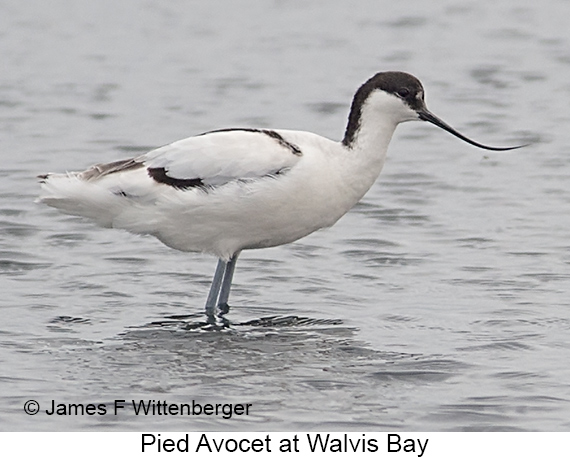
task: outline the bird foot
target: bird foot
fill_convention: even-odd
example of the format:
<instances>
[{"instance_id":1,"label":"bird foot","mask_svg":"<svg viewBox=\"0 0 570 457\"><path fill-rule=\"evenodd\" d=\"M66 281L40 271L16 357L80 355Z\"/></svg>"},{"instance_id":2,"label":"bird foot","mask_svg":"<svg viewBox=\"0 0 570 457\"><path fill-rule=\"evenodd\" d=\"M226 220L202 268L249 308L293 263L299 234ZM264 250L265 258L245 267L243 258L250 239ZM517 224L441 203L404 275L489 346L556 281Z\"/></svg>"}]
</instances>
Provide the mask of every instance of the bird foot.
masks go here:
<instances>
[{"instance_id":1,"label":"bird foot","mask_svg":"<svg viewBox=\"0 0 570 457\"><path fill-rule=\"evenodd\" d=\"M220 316L229 313L230 307L228 303L218 303L217 308L219 312L218 313Z\"/></svg>"}]
</instances>

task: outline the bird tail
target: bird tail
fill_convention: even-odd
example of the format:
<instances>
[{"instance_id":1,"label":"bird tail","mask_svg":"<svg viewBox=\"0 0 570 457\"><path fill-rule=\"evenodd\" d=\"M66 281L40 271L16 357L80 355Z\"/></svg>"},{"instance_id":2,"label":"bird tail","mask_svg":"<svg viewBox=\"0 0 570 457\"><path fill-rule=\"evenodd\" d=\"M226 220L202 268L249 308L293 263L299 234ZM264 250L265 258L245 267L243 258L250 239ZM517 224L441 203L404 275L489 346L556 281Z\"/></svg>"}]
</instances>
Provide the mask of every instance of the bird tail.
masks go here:
<instances>
[{"instance_id":1,"label":"bird tail","mask_svg":"<svg viewBox=\"0 0 570 457\"><path fill-rule=\"evenodd\" d=\"M38 201L48 205L68 214L85 217L93 220L99 225L106 227L112 227L114 218L122 211L124 203L119 194L113 193L112 189L100 182L87 180L82 175L84 173L48 174L38 176L41 188L41 192Z\"/></svg>"}]
</instances>

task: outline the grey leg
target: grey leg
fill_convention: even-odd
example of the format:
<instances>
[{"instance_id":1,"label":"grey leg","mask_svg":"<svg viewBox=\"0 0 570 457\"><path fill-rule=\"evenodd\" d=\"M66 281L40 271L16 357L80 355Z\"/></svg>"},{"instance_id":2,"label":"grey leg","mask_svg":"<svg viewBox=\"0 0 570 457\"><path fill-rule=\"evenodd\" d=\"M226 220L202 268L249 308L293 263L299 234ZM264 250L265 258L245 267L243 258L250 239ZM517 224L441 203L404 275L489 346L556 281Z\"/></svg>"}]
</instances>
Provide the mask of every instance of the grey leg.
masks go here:
<instances>
[{"instance_id":1,"label":"grey leg","mask_svg":"<svg viewBox=\"0 0 570 457\"><path fill-rule=\"evenodd\" d=\"M220 310L226 313L228 312L229 308L227 303L229 298L230 292L231 287L237 259L239 252L238 252L229 260L225 267L225 270L217 305Z\"/></svg>"},{"instance_id":2,"label":"grey leg","mask_svg":"<svg viewBox=\"0 0 570 457\"><path fill-rule=\"evenodd\" d=\"M209 316L213 316L217 303L221 285L222 285L222 281L227 265L227 263L220 259L218 262L211 286L206 303L205 308L206 314Z\"/></svg>"}]
</instances>

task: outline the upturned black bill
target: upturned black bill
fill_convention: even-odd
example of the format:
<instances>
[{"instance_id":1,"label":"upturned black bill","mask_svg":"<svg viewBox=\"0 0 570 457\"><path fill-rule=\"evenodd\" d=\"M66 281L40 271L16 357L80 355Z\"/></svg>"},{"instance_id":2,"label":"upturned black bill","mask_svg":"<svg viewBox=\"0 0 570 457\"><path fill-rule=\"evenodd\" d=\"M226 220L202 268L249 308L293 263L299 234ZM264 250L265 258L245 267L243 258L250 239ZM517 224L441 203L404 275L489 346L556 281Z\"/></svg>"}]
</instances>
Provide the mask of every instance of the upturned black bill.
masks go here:
<instances>
[{"instance_id":1,"label":"upturned black bill","mask_svg":"<svg viewBox=\"0 0 570 457\"><path fill-rule=\"evenodd\" d=\"M468 138L460 133L443 121L434 115L430 112L424 109L417 111L420 119L431 123L447 131L457 137L468 143L480 148L495 151L504 151L516 149L526 146L527 145L522 145L511 147L493 147L484 145Z\"/></svg>"}]
</instances>

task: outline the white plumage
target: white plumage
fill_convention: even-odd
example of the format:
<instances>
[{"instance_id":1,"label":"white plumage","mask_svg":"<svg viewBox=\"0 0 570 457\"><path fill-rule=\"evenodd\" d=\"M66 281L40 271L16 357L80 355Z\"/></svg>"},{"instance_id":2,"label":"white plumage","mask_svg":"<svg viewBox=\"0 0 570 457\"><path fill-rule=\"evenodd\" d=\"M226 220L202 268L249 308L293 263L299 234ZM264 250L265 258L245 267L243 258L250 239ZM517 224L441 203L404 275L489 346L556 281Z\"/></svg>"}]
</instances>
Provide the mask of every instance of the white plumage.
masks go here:
<instances>
[{"instance_id":1,"label":"white plumage","mask_svg":"<svg viewBox=\"0 0 570 457\"><path fill-rule=\"evenodd\" d=\"M152 234L169 246L184 251L204 251L226 260L242 249L268 247L291 242L320 228L332 225L362 197L349 187L342 191L338 185L348 179L338 143L304 132L278 132L283 138L296 143L304 155L293 154L287 147L279 145L273 138L262 133L245 131L229 131L212 133L183 140L153 151L134 160L133 167L118 171L106 170L100 174L93 173L93 168L85 172L50 176L43 184L42 201L65 212L91 218L101 226L125 229L135 233ZM203 185L185 189L158 182L149 176L148 169L165 168L171 178L200 177ZM320 170L318 176L314 176L314 169Z\"/></svg>"},{"instance_id":2,"label":"white plumage","mask_svg":"<svg viewBox=\"0 0 570 457\"><path fill-rule=\"evenodd\" d=\"M201 251L216 255L220 260L206 306L207 315L213 316L216 306L225 313L236 258L241 250L276 246L294 241L324 227L331 226L361 199L377 178L383 166L389 142L398 123L411 120L426 120L477 146L492 149L469 140L430 113L425 106L421 83L411 75L397 72L378 73L363 85L355 95L345 136L342 142L336 142L309 132L282 130L230 129L210 132L178 141L135 158L95 166L83 172L43 175L41 201L64 212L92 219L101 226L124 229L136 233L153 235L170 247L184 251Z\"/></svg>"}]
</instances>

